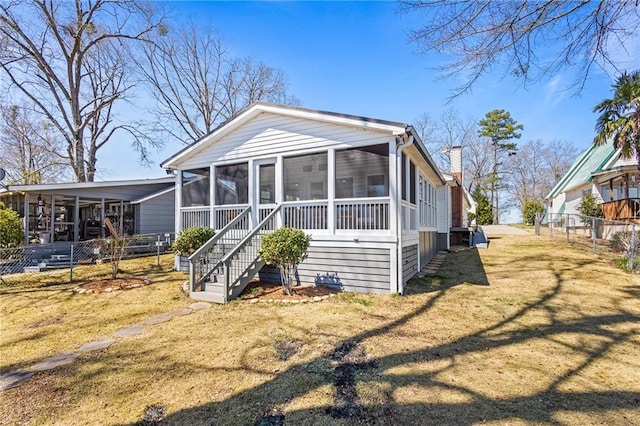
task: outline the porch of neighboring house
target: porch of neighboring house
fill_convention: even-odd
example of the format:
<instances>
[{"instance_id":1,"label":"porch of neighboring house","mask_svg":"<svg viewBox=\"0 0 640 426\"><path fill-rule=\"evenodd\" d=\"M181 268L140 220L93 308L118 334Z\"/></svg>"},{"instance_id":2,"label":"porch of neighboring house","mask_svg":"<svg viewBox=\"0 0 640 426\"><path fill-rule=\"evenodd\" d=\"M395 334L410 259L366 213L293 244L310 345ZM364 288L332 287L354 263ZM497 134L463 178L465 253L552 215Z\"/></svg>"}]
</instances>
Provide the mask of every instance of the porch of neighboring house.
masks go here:
<instances>
[{"instance_id":1,"label":"porch of neighboring house","mask_svg":"<svg viewBox=\"0 0 640 426\"><path fill-rule=\"evenodd\" d=\"M25 245L88 240L109 237L109 231L105 225L105 220L109 219L114 228L122 235L132 235L136 233L145 233L145 229L141 227L140 212L144 207L136 201L140 197L173 187L173 178L162 178L130 181L28 185L10 185L7 190L0 192L0 201L17 212L21 216L23 223ZM173 209L166 215L169 219L164 226L160 226L162 232L173 232ZM168 198L172 199L172 194L168 194Z\"/></svg>"},{"instance_id":2,"label":"porch of neighboring house","mask_svg":"<svg viewBox=\"0 0 640 426\"><path fill-rule=\"evenodd\" d=\"M19 213L23 220L25 245L36 243L45 243L64 241L80 241L108 236L109 232L103 225L107 217L121 235L133 234L135 228L134 219L134 206L122 199L74 197L52 193L27 193L11 194L6 204Z\"/></svg>"},{"instance_id":3,"label":"porch of neighboring house","mask_svg":"<svg viewBox=\"0 0 640 426\"><path fill-rule=\"evenodd\" d=\"M615 173L610 172L599 176L600 190L601 196L603 201L602 205L604 218L610 220L627 221L640 223L640 174L637 167L633 169Z\"/></svg>"}]
</instances>

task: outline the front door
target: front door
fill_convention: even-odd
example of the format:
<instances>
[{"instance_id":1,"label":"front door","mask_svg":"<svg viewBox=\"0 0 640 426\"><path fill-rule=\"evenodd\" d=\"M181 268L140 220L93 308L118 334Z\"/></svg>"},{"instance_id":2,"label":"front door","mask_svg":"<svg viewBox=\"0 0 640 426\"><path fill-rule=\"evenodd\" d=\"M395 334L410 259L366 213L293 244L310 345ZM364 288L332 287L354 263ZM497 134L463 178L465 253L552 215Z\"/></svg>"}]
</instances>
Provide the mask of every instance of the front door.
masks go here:
<instances>
[{"instance_id":1,"label":"front door","mask_svg":"<svg viewBox=\"0 0 640 426\"><path fill-rule=\"evenodd\" d=\"M257 206L257 211L254 215L256 225L262 221L265 217L275 209L277 205L276 200L277 200L276 193L277 188L276 181L276 159L270 159L268 160L260 160L254 162L254 174L255 178L254 189L254 206Z\"/></svg>"}]
</instances>

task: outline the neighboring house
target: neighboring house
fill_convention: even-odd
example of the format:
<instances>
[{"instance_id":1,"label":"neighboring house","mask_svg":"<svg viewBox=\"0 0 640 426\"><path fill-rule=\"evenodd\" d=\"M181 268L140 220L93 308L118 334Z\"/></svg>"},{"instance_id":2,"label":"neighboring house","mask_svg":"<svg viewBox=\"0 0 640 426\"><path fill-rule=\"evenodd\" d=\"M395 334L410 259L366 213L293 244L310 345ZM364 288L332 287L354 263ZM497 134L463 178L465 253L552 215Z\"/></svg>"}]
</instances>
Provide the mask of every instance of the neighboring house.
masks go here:
<instances>
[{"instance_id":1,"label":"neighboring house","mask_svg":"<svg viewBox=\"0 0 640 426\"><path fill-rule=\"evenodd\" d=\"M157 179L151 179L74 183L23 185L10 185L0 191L0 201L20 214L25 225L25 244L37 242L76 241L104 237L106 231L104 227L105 218L109 218L117 230L125 235L174 232L175 218L175 182L173 176Z\"/></svg>"},{"instance_id":2,"label":"neighboring house","mask_svg":"<svg viewBox=\"0 0 640 426\"><path fill-rule=\"evenodd\" d=\"M176 173L176 231L192 226L210 226L216 229L216 237L192 256L191 297L223 303L237 296L250 278L259 273L263 280L280 278L259 259L257 251L260 235L285 225L302 229L312 236L308 257L298 268L299 282L333 284L346 290L373 293L402 293L406 282L420 270L438 250L449 248L451 190L445 178L437 168L413 127L403 123L281 105L255 103L203 138L164 161L161 166Z\"/></svg>"},{"instance_id":3,"label":"neighboring house","mask_svg":"<svg viewBox=\"0 0 640 426\"><path fill-rule=\"evenodd\" d=\"M640 223L640 170L637 159L625 159L620 156L620 150L616 150L611 143L599 146L591 146L577 158L566 174L557 184L546 198L548 206L549 220L558 220L561 214L574 215L579 215L578 207L583 196L589 193L594 195L602 205L605 219L619 221Z\"/></svg>"}]
</instances>

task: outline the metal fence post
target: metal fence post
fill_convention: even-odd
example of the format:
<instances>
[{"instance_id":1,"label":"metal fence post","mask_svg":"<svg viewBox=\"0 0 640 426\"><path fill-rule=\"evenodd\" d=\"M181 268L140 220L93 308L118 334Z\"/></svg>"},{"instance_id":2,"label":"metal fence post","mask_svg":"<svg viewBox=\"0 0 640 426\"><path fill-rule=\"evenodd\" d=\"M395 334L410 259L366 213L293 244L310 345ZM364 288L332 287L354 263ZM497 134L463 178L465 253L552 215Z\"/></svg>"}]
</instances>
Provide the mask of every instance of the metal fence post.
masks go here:
<instances>
[{"instance_id":1,"label":"metal fence post","mask_svg":"<svg viewBox=\"0 0 640 426\"><path fill-rule=\"evenodd\" d=\"M593 252L596 253L597 253L596 231L596 218L592 217L592 231L591 229L593 244Z\"/></svg>"},{"instance_id":2,"label":"metal fence post","mask_svg":"<svg viewBox=\"0 0 640 426\"><path fill-rule=\"evenodd\" d=\"M631 240L628 255L628 260L627 267L630 271L633 270L635 258L637 236L636 234L635 223L632 227Z\"/></svg>"},{"instance_id":3,"label":"metal fence post","mask_svg":"<svg viewBox=\"0 0 640 426\"><path fill-rule=\"evenodd\" d=\"M74 249L74 244L71 244L70 251L70 282L73 282L73 267Z\"/></svg>"},{"instance_id":4,"label":"metal fence post","mask_svg":"<svg viewBox=\"0 0 640 426\"><path fill-rule=\"evenodd\" d=\"M567 218L565 222L566 238L568 244L570 241L570 229L569 224L570 220L570 216L567 215Z\"/></svg>"}]
</instances>

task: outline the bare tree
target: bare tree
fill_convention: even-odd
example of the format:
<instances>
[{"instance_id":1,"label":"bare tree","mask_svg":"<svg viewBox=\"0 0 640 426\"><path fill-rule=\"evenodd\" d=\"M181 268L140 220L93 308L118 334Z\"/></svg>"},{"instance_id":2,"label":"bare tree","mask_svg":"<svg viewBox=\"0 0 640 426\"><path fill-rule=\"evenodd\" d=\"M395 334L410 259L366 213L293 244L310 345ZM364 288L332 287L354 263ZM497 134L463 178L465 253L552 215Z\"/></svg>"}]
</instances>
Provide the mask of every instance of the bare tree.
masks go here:
<instances>
[{"instance_id":1,"label":"bare tree","mask_svg":"<svg viewBox=\"0 0 640 426\"><path fill-rule=\"evenodd\" d=\"M98 150L110 141L117 131L126 131L133 136L134 144L144 158L149 141L135 125L118 123L115 108L125 100L133 87L128 69L130 44L142 40L155 30L163 28L160 21L151 22L150 11L143 2L131 0L103 0L64 2L49 0L30 0L24 2L14 1L0 3L0 34L5 48L0 56L0 67L10 82L9 90L19 92L33 103L37 112L56 129L66 146L66 152L77 181L92 181L95 175Z\"/></svg>"},{"instance_id":2,"label":"bare tree","mask_svg":"<svg viewBox=\"0 0 640 426\"><path fill-rule=\"evenodd\" d=\"M480 151L480 142L477 136L477 120L473 118L462 119L457 110L450 108L442 113L436 121L428 113L424 113L415 120L414 127L436 163L441 170L449 173L450 167L450 160L449 153L451 148L455 146L462 146L463 166L466 186L473 187L481 182L481 176L477 173L484 174L483 161Z\"/></svg>"},{"instance_id":3,"label":"bare tree","mask_svg":"<svg viewBox=\"0 0 640 426\"><path fill-rule=\"evenodd\" d=\"M485 1L469 0L452 1L442 0L403 0L400 5L403 11L420 11L424 17L424 25L410 32L410 38L419 45L422 53L435 52L451 55L454 59L441 69L446 77L464 74L465 82L457 91L457 95L468 91L481 76L496 72L496 64L506 65L503 77L510 74L520 79L526 84L554 74L567 67L574 67L576 71L575 87L581 90L594 66L603 68L612 67L617 70L620 52L632 57L635 52L627 52L625 48L637 46L640 24L640 14L637 1L626 0L572 1L553 0L529 1L489 0Z\"/></svg>"},{"instance_id":4,"label":"bare tree","mask_svg":"<svg viewBox=\"0 0 640 426\"><path fill-rule=\"evenodd\" d=\"M298 100L286 94L287 79L284 72L251 59L235 59L216 34L208 29L193 26L183 31L161 33L148 45L139 67L150 86L157 103L155 113L157 117L157 127L173 138L187 144L198 140L212 131L215 127L255 101L263 101L290 104L297 104Z\"/></svg>"},{"instance_id":5,"label":"bare tree","mask_svg":"<svg viewBox=\"0 0 640 426\"><path fill-rule=\"evenodd\" d=\"M57 137L55 131L49 123L41 121L41 116L21 105L10 105L0 104L0 166L7 172L8 184L37 184L55 181L65 177L70 170L67 158L64 154L63 145Z\"/></svg>"},{"instance_id":6,"label":"bare tree","mask_svg":"<svg viewBox=\"0 0 640 426\"><path fill-rule=\"evenodd\" d=\"M553 141L546 143L541 140L527 142L519 147L518 154L510 158L506 165L509 186L507 190L516 203L521 210L527 201L543 201L550 191L569 168L574 160L576 151L574 147L567 142Z\"/></svg>"}]
</instances>

